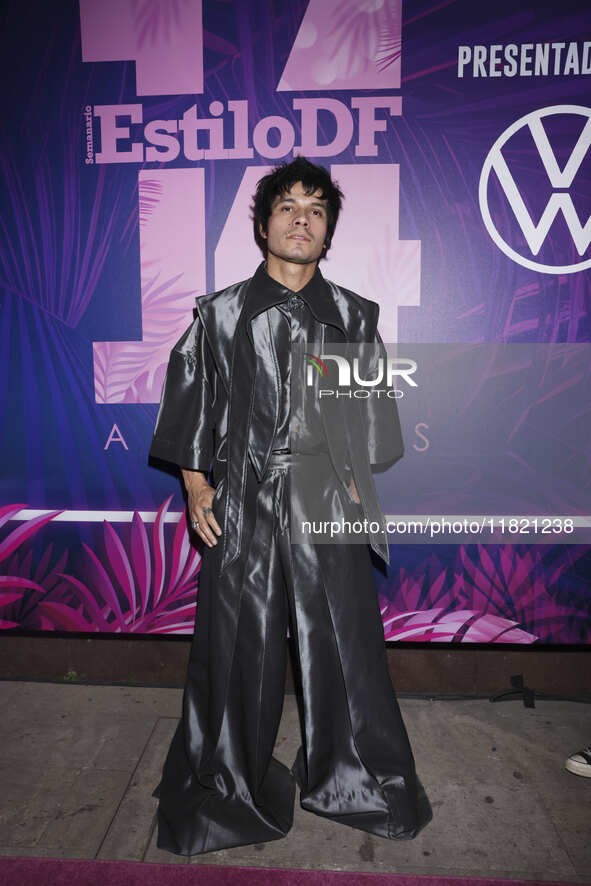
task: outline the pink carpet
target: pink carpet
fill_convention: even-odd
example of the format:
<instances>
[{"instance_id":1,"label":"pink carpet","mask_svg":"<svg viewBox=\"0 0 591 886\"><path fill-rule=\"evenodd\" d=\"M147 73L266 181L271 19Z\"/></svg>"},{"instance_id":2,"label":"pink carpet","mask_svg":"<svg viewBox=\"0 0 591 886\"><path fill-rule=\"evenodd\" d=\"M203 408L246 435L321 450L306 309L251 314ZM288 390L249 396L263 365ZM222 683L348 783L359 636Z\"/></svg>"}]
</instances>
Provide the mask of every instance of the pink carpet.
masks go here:
<instances>
[{"instance_id":1,"label":"pink carpet","mask_svg":"<svg viewBox=\"0 0 591 886\"><path fill-rule=\"evenodd\" d=\"M475 886L576 886L562 881L518 880L513 879L395 875L353 872L279 869L275 868L169 864L42 858L0 857L0 886L91 886L190 886L283 886L466 886L471 883Z\"/></svg>"}]
</instances>

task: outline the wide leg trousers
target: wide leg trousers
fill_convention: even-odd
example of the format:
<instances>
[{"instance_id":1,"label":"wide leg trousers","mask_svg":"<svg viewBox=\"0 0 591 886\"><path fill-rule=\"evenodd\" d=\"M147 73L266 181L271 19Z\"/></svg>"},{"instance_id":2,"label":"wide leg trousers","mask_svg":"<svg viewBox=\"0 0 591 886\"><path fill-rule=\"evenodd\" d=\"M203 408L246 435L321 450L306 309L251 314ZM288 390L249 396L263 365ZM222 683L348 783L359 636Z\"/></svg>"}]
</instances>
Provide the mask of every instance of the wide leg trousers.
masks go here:
<instances>
[{"instance_id":1,"label":"wide leg trousers","mask_svg":"<svg viewBox=\"0 0 591 886\"><path fill-rule=\"evenodd\" d=\"M388 674L384 638L369 549L365 544L292 544L290 538L290 468L297 456L273 454L261 484L250 470L247 480L241 557L220 578L218 574L221 544L203 551L197 615L183 699L183 713L166 758L161 780L153 795L159 797L157 847L179 854L189 855L281 838L292 826L297 781L304 810L389 839L413 839L432 817L430 804L415 771L415 763L402 717ZM294 655L293 663L303 738L291 770L272 756L283 707L287 654L286 632L289 623ZM329 495L337 496L345 511L354 519L357 507L334 474L327 455L322 473ZM218 486L213 506L218 523L223 513L224 490Z\"/></svg>"}]
</instances>

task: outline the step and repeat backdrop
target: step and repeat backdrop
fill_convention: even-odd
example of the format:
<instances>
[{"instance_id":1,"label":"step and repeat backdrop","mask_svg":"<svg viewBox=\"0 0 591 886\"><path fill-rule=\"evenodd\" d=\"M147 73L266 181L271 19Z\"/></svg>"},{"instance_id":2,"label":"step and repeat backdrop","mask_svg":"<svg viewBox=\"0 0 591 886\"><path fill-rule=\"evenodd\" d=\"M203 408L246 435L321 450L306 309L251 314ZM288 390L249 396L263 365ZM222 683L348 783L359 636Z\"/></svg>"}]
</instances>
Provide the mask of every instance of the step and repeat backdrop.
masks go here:
<instances>
[{"instance_id":1,"label":"step and repeat backdrop","mask_svg":"<svg viewBox=\"0 0 591 886\"><path fill-rule=\"evenodd\" d=\"M386 514L399 519L391 540L391 564L375 571L387 640L580 644L591 641L591 468L589 421L591 354L591 33L585 4L564 2L476 3L468 0L259 0L22 0L4 5L3 112L1 147L0 392L2 481L0 515L0 629L5 630L191 634L198 612L200 553L188 531L180 477L172 466L149 463L148 453L170 349L193 318L196 297L252 275L261 258L253 239L249 207L257 179L274 165L300 154L328 167L345 194L344 209L323 274L379 303L381 337L416 363L429 366L420 402L399 405L405 440L405 458L376 479ZM433 516L458 520L484 514L510 519L493 538L465 524L459 537L420 535ZM460 443L437 447L437 430L443 425L486 430ZM495 488L508 476L517 496L480 503L468 490ZM480 346L473 360L449 357L451 346ZM414 497L418 530L403 529Z\"/></svg>"}]
</instances>

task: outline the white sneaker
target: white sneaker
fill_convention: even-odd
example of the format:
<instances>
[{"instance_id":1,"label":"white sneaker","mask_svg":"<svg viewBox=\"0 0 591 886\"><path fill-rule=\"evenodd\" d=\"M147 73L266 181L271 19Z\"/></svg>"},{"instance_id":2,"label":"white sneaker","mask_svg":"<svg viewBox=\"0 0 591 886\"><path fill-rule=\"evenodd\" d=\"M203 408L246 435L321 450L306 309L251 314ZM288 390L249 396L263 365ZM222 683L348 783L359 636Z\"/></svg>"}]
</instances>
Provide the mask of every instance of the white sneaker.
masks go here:
<instances>
[{"instance_id":1,"label":"white sneaker","mask_svg":"<svg viewBox=\"0 0 591 886\"><path fill-rule=\"evenodd\" d=\"M577 752L569 757L566 762L565 768L572 773L585 777L591 778L591 744L587 747Z\"/></svg>"}]
</instances>

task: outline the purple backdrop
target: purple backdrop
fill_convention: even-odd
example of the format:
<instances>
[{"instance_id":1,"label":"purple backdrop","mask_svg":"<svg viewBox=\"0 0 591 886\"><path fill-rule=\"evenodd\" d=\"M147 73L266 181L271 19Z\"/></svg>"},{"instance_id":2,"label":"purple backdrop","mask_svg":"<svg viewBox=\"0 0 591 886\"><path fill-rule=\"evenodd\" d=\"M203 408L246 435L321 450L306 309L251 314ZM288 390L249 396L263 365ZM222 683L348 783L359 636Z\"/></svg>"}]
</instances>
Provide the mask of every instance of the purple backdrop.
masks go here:
<instances>
[{"instance_id":1,"label":"purple backdrop","mask_svg":"<svg viewBox=\"0 0 591 886\"><path fill-rule=\"evenodd\" d=\"M200 557L188 538L179 476L148 465L147 454L169 350L191 319L195 296L250 275L258 260L247 209L255 181L270 166L299 152L330 167L346 194L345 208L324 274L381 303L381 335L387 342L590 342L591 206L591 39L586 11L569 2L494 3L360 0L219 3L214 0L65 0L59 3L23 0L8 5L2 22L8 38L2 60L5 120L0 136L2 181L0 327L3 486L0 513L0 629L190 633L194 625ZM395 545L389 571L375 569L387 638L419 641L585 643L591 640L591 547L583 544L475 545ZM580 487L590 489L587 469Z\"/></svg>"}]
</instances>

